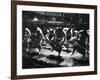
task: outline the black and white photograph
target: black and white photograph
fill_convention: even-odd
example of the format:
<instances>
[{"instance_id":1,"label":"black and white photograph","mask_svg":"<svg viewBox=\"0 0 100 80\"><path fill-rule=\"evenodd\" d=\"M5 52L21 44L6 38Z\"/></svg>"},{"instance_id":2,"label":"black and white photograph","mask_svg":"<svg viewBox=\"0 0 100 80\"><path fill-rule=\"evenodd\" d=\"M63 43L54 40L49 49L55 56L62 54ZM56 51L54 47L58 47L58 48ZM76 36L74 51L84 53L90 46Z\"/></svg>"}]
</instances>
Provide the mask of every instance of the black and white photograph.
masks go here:
<instances>
[{"instance_id":1,"label":"black and white photograph","mask_svg":"<svg viewBox=\"0 0 100 80\"><path fill-rule=\"evenodd\" d=\"M90 18L89 14L76 13L52 12L34 11L22 11L22 68L25 69L36 68L40 68L59 67L64 67L83 66L89 66L89 58L90 50L89 45L90 41L89 40L90 33L89 16Z\"/></svg>"}]
</instances>

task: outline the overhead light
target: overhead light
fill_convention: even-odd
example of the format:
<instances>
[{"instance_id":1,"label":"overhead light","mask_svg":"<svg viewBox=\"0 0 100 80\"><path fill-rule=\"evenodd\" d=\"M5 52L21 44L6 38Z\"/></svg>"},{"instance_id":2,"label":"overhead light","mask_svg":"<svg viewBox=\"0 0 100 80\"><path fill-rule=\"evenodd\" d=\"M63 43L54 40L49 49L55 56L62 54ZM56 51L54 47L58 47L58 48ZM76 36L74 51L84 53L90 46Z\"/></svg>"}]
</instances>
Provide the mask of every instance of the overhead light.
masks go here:
<instances>
[{"instance_id":1,"label":"overhead light","mask_svg":"<svg viewBox=\"0 0 100 80\"><path fill-rule=\"evenodd\" d=\"M36 17L34 17L32 21L35 22L33 21L38 21L38 18Z\"/></svg>"},{"instance_id":2,"label":"overhead light","mask_svg":"<svg viewBox=\"0 0 100 80\"><path fill-rule=\"evenodd\" d=\"M49 23L55 23L60 24L64 22L59 21L46 21Z\"/></svg>"}]
</instances>

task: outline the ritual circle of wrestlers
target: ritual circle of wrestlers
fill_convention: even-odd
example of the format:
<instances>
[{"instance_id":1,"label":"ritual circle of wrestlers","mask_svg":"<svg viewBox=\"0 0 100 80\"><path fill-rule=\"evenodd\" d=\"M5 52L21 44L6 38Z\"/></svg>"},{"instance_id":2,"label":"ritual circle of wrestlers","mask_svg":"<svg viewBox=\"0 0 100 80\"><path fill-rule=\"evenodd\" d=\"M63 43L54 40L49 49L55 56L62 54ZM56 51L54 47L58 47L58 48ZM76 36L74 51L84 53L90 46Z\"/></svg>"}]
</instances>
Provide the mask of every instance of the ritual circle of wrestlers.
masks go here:
<instances>
[{"instance_id":1,"label":"ritual circle of wrestlers","mask_svg":"<svg viewBox=\"0 0 100 80\"><path fill-rule=\"evenodd\" d=\"M85 54L88 54L89 52L89 30L77 30L73 27L48 27L42 28L37 26L29 25L33 28L32 29L28 27L25 28L23 32L24 32L23 39L23 43L24 49L23 47L24 52L29 52L31 54L33 53L34 55L34 52L38 52L36 53L41 54L41 49L44 48L45 48L51 51L51 52L54 51L58 52L58 56L62 55L61 54L61 51L66 51L66 54L70 52L73 53L70 55L73 55L75 51L76 50L83 55L83 60L85 56ZM72 50L69 49L72 48ZM48 46L49 44L49 48Z\"/></svg>"}]
</instances>

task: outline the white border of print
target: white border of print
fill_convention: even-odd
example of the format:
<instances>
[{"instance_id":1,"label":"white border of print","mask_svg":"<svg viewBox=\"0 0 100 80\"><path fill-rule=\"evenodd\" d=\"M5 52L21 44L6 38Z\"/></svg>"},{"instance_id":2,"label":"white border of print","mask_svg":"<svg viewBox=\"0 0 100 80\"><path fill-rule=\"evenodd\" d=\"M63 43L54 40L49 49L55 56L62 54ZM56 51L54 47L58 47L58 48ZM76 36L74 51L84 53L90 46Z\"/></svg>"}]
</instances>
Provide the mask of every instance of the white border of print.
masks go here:
<instances>
[{"instance_id":1,"label":"white border of print","mask_svg":"<svg viewBox=\"0 0 100 80\"><path fill-rule=\"evenodd\" d=\"M66 8L50 7L34 6L18 5L17 6L17 75L27 75L34 74L32 75L41 74L45 74L58 73L62 73L77 72L81 72L90 71L94 71L94 35L93 37L94 33L94 10L92 9L86 9L70 8ZM71 67L51 68L43 68L39 69L41 68L35 69L22 69L22 13L23 9L25 11L46 11L47 13L47 11L51 12L49 11L53 12L57 12L72 13L85 13L83 14L87 13L86 14L88 13L90 16L90 20L89 18L90 22L89 21L90 25L90 27L89 25L90 29L90 54L91 52L90 56L89 60L90 58L90 64L89 66L85 66Z\"/></svg>"}]
</instances>

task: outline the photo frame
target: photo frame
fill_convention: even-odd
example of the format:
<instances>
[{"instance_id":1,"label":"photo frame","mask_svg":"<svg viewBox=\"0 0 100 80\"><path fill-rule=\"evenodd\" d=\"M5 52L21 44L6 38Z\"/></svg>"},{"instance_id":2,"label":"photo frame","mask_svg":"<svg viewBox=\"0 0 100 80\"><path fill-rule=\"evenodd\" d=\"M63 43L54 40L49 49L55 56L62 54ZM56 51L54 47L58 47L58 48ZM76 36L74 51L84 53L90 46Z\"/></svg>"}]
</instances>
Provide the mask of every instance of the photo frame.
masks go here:
<instances>
[{"instance_id":1,"label":"photo frame","mask_svg":"<svg viewBox=\"0 0 100 80\"><path fill-rule=\"evenodd\" d=\"M42 2L24 1L11 1L11 80L20 79L38 78L51 77L71 76L82 75L90 75L97 74L97 6L95 5L87 5L73 4L53 3Z\"/></svg>"}]
</instances>

